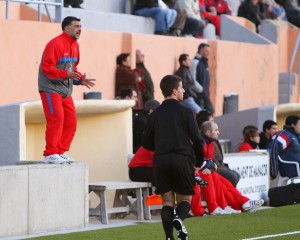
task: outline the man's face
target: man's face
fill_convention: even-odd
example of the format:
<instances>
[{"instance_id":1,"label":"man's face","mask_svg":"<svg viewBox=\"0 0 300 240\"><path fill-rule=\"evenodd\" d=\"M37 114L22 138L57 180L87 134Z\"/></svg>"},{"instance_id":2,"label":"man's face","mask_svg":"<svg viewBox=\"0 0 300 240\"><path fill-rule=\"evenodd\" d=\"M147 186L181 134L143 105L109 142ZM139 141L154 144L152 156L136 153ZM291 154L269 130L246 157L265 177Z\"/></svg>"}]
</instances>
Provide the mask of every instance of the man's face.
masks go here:
<instances>
[{"instance_id":1,"label":"man's face","mask_svg":"<svg viewBox=\"0 0 300 240\"><path fill-rule=\"evenodd\" d=\"M203 57L208 58L210 53L210 47L204 47L200 52L200 53Z\"/></svg>"},{"instance_id":2,"label":"man's face","mask_svg":"<svg viewBox=\"0 0 300 240\"><path fill-rule=\"evenodd\" d=\"M182 82L180 80L179 85L177 89L174 89L174 93L176 97L176 100L181 101L183 100L183 96L185 91L182 86Z\"/></svg>"},{"instance_id":3,"label":"man's face","mask_svg":"<svg viewBox=\"0 0 300 240\"><path fill-rule=\"evenodd\" d=\"M138 102L138 98L137 93L134 89L133 92L131 99L130 97L130 99L135 101L137 103Z\"/></svg>"},{"instance_id":4,"label":"man's face","mask_svg":"<svg viewBox=\"0 0 300 240\"><path fill-rule=\"evenodd\" d=\"M182 63L185 67L190 68L192 66L192 62L190 57L188 55L186 59L186 61L185 59Z\"/></svg>"},{"instance_id":5,"label":"man's face","mask_svg":"<svg viewBox=\"0 0 300 240\"><path fill-rule=\"evenodd\" d=\"M300 134L300 120L294 125L293 123L292 125L296 134Z\"/></svg>"},{"instance_id":6,"label":"man's face","mask_svg":"<svg viewBox=\"0 0 300 240\"><path fill-rule=\"evenodd\" d=\"M131 57L129 56L123 61L123 65L129 67L131 67Z\"/></svg>"},{"instance_id":7,"label":"man's face","mask_svg":"<svg viewBox=\"0 0 300 240\"><path fill-rule=\"evenodd\" d=\"M270 129L267 129L266 128L265 133L268 138L272 138L276 133L278 129L277 126L278 125L272 125Z\"/></svg>"},{"instance_id":8,"label":"man's face","mask_svg":"<svg viewBox=\"0 0 300 240\"><path fill-rule=\"evenodd\" d=\"M81 32L81 26L80 21L78 21L74 20L70 25L66 26L64 31L75 40L79 39Z\"/></svg>"},{"instance_id":9,"label":"man's face","mask_svg":"<svg viewBox=\"0 0 300 240\"><path fill-rule=\"evenodd\" d=\"M140 50L136 50L136 63L143 63L144 61L144 55Z\"/></svg>"},{"instance_id":10,"label":"man's face","mask_svg":"<svg viewBox=\"0 0 300 240\"><path fill-rule=\"evenodd\" d=\"M212 130L207 130L209 131L208 136L209 138L213 140L217 140L218 139L218 135L220 134L218 127L218 126L217 124L213 122L212 125Z\"/></svg>"}]
</instances>

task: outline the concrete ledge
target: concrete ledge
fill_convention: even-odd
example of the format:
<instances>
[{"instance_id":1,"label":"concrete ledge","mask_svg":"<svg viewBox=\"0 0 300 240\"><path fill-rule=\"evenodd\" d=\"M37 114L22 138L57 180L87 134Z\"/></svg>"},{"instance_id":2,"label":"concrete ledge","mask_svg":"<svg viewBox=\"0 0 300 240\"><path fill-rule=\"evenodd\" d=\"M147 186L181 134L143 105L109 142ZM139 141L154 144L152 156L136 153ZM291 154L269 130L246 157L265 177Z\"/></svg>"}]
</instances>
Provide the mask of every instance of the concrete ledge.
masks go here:
<instances>
[{"instance_id":1,"label":"concrete ledge","mask_svg":"<svg viewBox=\"0 0 300 240\"><path fill-rule=\"evenodd\" d=\"M119 13L117 12L122 10L118 9L116 14L115 12L98 11L97 9L89 9L67 8L63 8L62 13L62 18L69 16L75 16L81 19L81 23L84 29L92 29L112 31L132 33L153 34L155 25L154 24L154 19L128 14ZM48 6L49 13L51 18L54 19L55 15L55 10L53 6ZM25 5L28 8L33 9L37 11L37 7L36 4ZM41 8L41 12L46 18L47 14L45 8ZM111 8L108 7L107 11Z\"/></svg>"},{"instance_id":2,"label":"concrete ledge","mask_svg":"<svg viewBox=\"0 0 300 240\"><path fill-rule=\"evenodd\" d=\"M240 42L248 43L261 44L268 44L272 43L272 42L256 33L254 24L247 20L243 18L239 17L235 17L227 15L221 15L221 40L233 41Z\"/></svg>"},{"instance_id":3,"label":"concrete ledge","mask_svg":"<svg viewBox=\"0 0 300 240\"><path fill-rule=\"evenodd\" d=\"M0 237L31 234L52 231L85 227L88 225L88 178L87 165L83 163L77 163L61 165L54 165L37 163L35 164L27 164L19 166L8 166L0 167L0 182L1 186L0 191Z\"/></svg>"}]
</instances>

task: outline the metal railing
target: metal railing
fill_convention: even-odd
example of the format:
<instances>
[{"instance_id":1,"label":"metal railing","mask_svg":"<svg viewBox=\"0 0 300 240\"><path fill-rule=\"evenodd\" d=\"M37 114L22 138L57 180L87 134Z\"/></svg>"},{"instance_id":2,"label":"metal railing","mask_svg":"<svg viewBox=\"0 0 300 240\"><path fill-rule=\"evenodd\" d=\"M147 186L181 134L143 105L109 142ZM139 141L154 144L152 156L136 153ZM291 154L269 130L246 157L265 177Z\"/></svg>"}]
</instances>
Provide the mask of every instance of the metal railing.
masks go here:
<instances>
[{"instance_id":1,"label":"metal railing","mask_svg":"<svg viewBox=\"0 0 300 240\"><path fill-rule=\"evenodd\" d=\"M0 0L1 1L5 1L6 3L6 11L5 16L7 20L9 17L9 3L11 2L28 3L37 4L38 6L38 21L42 21L41 5L44 5L45 8L48 16L49 21L52 22L52 18L51 17L48 9L48 5L53 6L55 6L55 22L60 23L62 20L62 14L63 4L63 0L54 0L53 2L49 1L41 0Z\"/></svg>"},{"instance_id":2,"label":"metal railing","mask_svg":"<svg viewBox=\"0 0 300 240\"><path fill-rule=\"evenodd\" d=\"M291 91L292 77L293 67L297 53L298 51L298 79L300 76L300 46L299 48L300 41L300 34L299 32L295 45L292 55L292 56L289 68L289 72L288 87L288 102L290 102L291 98Z\"/></svg>"}]
</instances>

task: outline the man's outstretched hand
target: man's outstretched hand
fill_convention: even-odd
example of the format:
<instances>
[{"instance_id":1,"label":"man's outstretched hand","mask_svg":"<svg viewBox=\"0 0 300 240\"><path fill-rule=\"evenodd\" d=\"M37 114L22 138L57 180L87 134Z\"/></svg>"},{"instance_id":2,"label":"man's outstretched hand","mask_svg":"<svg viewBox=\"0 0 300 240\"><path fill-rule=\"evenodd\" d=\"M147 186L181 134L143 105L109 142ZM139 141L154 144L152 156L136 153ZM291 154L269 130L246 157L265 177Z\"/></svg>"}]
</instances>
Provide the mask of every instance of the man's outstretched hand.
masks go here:
<instances>
[{"instance_id":1,"label":"man's outstretched hand","mask_svg":"<svg viewBox=\"0 0 300 240\"><path fill-rule=\"evenodd\" d=\"M92 87L94 87L96 79L87 79L86 76L85 72L82 78L81 83L81 84L85 86L90 89Z\"/></svg>"}]
</instances>

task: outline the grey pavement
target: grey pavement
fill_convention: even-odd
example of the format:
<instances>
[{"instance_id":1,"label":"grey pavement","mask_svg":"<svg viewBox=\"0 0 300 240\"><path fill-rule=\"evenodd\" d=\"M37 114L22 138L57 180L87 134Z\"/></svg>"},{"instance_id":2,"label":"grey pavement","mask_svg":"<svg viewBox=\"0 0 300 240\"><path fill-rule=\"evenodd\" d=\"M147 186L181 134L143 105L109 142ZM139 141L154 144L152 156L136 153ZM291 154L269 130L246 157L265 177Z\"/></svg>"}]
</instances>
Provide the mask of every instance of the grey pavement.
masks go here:
<instances>
[{"instance_id":1,"label":"grey pavement","mask_svg":"<svg viewBox=\"0 0 300 240\"><path fill-rule=\"evenodd\" d=\"M155 215L151 215L152 220L137 220L135 215L128 215L126 218L122 219L109 219L109 224L103 224L95 217L90 217L89 220L89 224L88 226L83 228L69 229L51 232L47 232L43 233L29 235L15 236L0 238L2 240L10 240L27 239L36 237L53 235L60 234L65 234L69 233L80 232L96 230L110 228L127 226L143 224L151 223L156 222L160 222L160 216L161 215L157 214Z\"/></svg>"}]
</instances>

